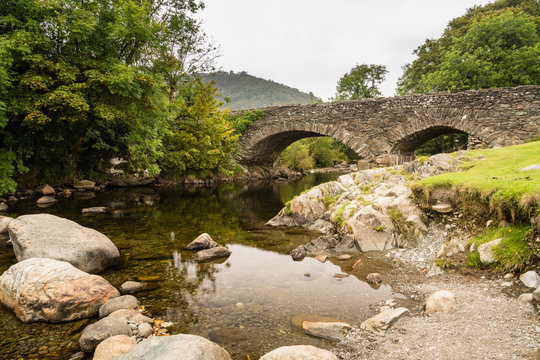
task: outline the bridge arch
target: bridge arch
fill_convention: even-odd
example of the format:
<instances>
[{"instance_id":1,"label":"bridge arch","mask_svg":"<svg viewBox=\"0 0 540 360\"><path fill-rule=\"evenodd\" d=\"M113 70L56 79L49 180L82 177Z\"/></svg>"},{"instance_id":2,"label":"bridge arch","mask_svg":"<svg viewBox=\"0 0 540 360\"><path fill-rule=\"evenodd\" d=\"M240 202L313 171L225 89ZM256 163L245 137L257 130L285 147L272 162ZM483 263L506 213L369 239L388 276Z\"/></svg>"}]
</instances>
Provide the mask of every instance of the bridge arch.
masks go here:
<instances>
[{"instance_id":1,"label":"bridge arch","mask_svg":"<svg viewBox=\"0 0 540 360\"><path fill-rule=\"evenodd\" d=\"M295 127L290 124L277 124L269 126L249 139L249 145L244 141L239 157L242 163L249 164L254 164L270 166L278 159L282 151L293 143L304 138L327 136L339 141L350 148L361 157L366 156L368 147L360 137L356 136L345 129L312 122L304 122Z\"/></svg>"}]
</instances>

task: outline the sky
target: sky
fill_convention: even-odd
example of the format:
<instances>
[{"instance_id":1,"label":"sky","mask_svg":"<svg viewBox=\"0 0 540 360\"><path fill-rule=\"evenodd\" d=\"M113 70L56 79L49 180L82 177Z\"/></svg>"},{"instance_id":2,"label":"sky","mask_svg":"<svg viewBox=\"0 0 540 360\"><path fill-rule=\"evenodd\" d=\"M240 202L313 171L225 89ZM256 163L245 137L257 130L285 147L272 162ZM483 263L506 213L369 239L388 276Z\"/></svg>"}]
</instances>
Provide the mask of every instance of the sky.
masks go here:
<instances>
[{"instance_id":1,"label":"sky","mask_svg":"<svg viewBox=\"0 0 540 360\"><path fill-rule=\"evenodd\" d=\"M216 61L217 68L224 71L245 71L251 75L281 83L305 92L312 92L325 101L334 96L338 80L357 64L381 64L387 67L388 73L380 88L384 96L395 96L397 79L402 75L402 66L415 60L412 51L424 42L426 38L440 38L449 20L464 14L468 8L493 2L488 0L290 0L203 0L206 8L198 14L208 38L219 47L221 55Z\"/></svg>"}]
</instances>

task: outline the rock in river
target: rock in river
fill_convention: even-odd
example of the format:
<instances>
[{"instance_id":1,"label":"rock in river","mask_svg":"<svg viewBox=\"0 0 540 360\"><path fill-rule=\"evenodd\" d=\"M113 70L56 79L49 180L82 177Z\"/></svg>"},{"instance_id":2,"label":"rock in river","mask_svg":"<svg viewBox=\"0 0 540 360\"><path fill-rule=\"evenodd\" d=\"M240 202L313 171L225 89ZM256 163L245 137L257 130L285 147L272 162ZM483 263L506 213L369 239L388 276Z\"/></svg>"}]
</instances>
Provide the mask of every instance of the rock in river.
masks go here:
<instances>
[{"instance_id":1,"label":"rock in river","mask_svg":"<svg viewBox=\"0 0 540 360\"><path fill-rule=\"evenodd\" d=\"M132 348L136 346L136 340L126 335L117 335L107 339L103 341L96 347L94 355L92 360L111 360L115 357L124 354Z\"/></svg>"},{"instance_id":2,"label":"rock in river","mask_svg":"<svg viewBox=\"0 0 540 360\"><path fill-rule=\"evenodd\" d=\"M47 214L20 216L9 223L8 228L13 245L14 251L18 261L30 258L49 258L68 262L79 269L91 273L97 273L108 267L116 264L119 256L119 251L109 238L97 231L80 225L70 220Z\"/></svg>"},{"instance_id":3,"label":"rock in river","mask_svg":"<svg viewBox=\"0 0 540 360\"><path fill-rule=\"evenodd\" d=\"M221 246L220 246L209 249L203 250L197 252L197 257L198 261L206 261L214 259L222 258L227 257L231 254L231 251L225 247Z\"/></svg>"},{"instance_id":4,"label":"rock in river","mask_svg":"<svg viewBox=\"0 0 540 360\"><path fill-rule=\"evenodd\" d=\"M124 309L136 309L139 305L139 301L132 295L126 295L110 299L99 308L99 314L100 318L107 316L117 310Z\"/></svg>"},{"instance_id":5,"label":"rock in river","mask_svg":"<svg viewBox=\"0 0 540 360\"><path fill-rule=\"evenodd\" d=\"M113 336L120 335L132 336L133 335L132 331L127 322L122 319L107 317L87 326L83 331L79 339L79 345L81 349L86 352L91 352L103 341Z\"/></svg>"},{"instance_id":6,"label":"rock in river","mask_svg":"<svg viewBox=\"0 0 540 360\"><path fill-rule=\"evenodd\" d=\"M309 345L298 345L294 346L286 346L278 348L262 356L259 360L289 360L293 359L300 360L336 360L338 359L334 354L327 350L325 350Z\"/></svg>"},{"instance_id":7,"label":"rock in river","mask_svg":"<svg viewBox=\"0 0 540 360\"><path fill-rule=\"evenodd\" d=\"M345 335L347 331L351 328L351 325L345 322L320 322L302 321L302 328L306 334L331 340L336 341L341 341L345 339Z\"/></svg>"},{"instance_id":8,"label":"rock in river","mask_svg":"<svg viewBox=\"0 0 540 360\"><path fill-rule=\"evenodd\" d=\"M209 234L205 233L203 233L186 246L187 251L188 250L201 250L213 248L218 246L218 244L211 238Z\"/></svg>"},{"instance_id":9,"label":"rock in river","mask_svg":"<svg viewBox=\"0 0 540 360\"><path fill-rule=\"evenodd\" d=\"M195 335L180 334L169 336L157 336L151 337L143 341L126 353L114 359L117 360L135 360L148 359L171 360L179 359L188 360L232 360L227 351L209 340Z\"/></svg>"},{"instance_id":10,"label":"rock in river","mask_svg":"<svg viewBox=\"0 0 540 360\"><path fill-rule=\"evenodd\" d=\"M74 267L68 263L50 259L40 258L30 258L22 261L12 266L0 276L0 301L15 312L16 316L23 322L34 322L38 321L57 322L69 321L93 316L97 314L100 308L108 299L119 295L118 291L102 277L88 274Z\"/></svg>"}]
</instances>

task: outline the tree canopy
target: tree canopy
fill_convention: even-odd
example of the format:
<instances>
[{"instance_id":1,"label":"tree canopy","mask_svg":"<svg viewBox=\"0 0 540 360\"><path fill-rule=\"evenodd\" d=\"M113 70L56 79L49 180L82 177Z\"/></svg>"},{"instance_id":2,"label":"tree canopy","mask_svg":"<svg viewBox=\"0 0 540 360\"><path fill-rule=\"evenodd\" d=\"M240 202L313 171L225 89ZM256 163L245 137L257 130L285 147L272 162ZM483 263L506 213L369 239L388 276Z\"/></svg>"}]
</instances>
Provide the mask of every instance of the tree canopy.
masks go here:
<instances>
[{"instance_id":1,"label":"tree canopy","mask_svg":"<svg viewBox=\"0 0 540 360\"><path fill-rule=\"evenodd\" d=\"M191 73L210 70L216 48L206 42L199 23L193 15L204 6L201 2L190 0L150 0L142 2L135 0L5 0L0 11L0 193L14 189L13 176L31 169L50 181L57 181L63 177L67 180L94 171L104 171L111 157L121 157L127 160L133 171L149 170L152 174L159 172L164 148L163 142L171 130L172 120L179 116L196 118L199 114L191 112L184 116L178 110L183 108L182 87L192 88ZM195 94L213 93L210 88L198 89ZM200 95L195 101L205 101Z\"/></svg>"},{"instance_id":2,"label":"tree canopy","mask_svg":"<svg viewBox=\"0 0 540 360\"><path fill-rule=\"evenodd\" d=\"M441 91L460 91L473 89L508 86L515 86L540 83L540 21L540 3L534 0L500 0L487 5L469 9L465 15L450 21L442 37L438 39L428 39L413 52L418 58L404 67L404 73L398 83L398 91L399 95Z\"/></svg>"},{"instance_id":3,"label":"tree canopy","mask_svg":"<svg viewBox=\"0 0 540 360\"><path fill-rule=\"evenodd\" d=\"M354 67L346 74L340 78L336 89L337 91L335 100L341 101L344 100L352 100L366 98L372 98L381 95L381 93L378 87L384 80L387 72L386 66L373 64L369 65L365 64L361 64Z\"/></svg>"}]
</instances>

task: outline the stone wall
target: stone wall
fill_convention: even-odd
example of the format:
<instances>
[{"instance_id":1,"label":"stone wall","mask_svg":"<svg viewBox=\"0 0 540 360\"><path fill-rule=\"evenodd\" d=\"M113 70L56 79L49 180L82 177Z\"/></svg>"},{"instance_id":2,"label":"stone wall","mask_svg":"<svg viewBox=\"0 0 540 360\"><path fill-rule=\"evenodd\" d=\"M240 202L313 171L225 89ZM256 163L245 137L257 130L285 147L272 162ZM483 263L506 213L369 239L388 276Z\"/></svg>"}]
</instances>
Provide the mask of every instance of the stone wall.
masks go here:
<instances>
[{"instance_id":1,"label":"stone wall","mask_svg":"<svg viewBox=\"0 0 540 360\"><path fill-rule=\"evenodd\" d=\"M461 132L469 134L474 138L477 145L482 143L490 147L511 145L525 142L540 133L540 86L520 86L522 87L476 90L457 93L441 93L304 105L291 105L260 109L266 114L245 132L239 141L240 149L237 159L242 163L272 165L283 149L293 142L306 137L321 136L330 136L344 143L365 159L372 160L381 155L390 154L412 155L415 149L429 139L450 132Z\"/></svg>"}]
</instances>

